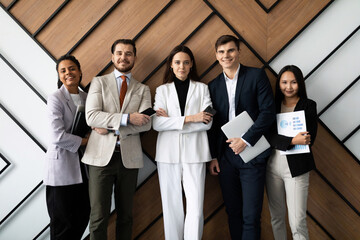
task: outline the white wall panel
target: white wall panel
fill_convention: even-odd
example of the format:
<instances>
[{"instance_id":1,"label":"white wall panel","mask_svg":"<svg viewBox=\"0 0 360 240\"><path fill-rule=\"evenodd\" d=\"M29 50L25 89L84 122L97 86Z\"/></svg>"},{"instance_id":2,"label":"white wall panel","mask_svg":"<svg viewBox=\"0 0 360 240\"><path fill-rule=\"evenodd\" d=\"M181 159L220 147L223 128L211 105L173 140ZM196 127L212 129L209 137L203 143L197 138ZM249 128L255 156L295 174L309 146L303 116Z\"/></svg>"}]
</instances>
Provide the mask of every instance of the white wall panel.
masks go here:
<instances>
[{"instance_id":1,"label":"white wall panel","mask_svg":"<svg viewBox=\"0 0 360 240\"><path fill-rule=\"evenodd\" d=\"M359 31L354 35L333 55L316 71L306 80L306 86L309 97L317 102L318 110L319 112L325 107L338 95L353 81L360 75L360 31Z\"/></svg>"},{"instance_id":2,"label":"white wall panel","mask_svg":"<svg viewBox=\"0 0 360 240\"><path fill-rule=\"evenodd\" d=\"M46 187L42 186L34 193L20 209L16 212L1 226L0 233L0 239L17 240L32 239L49 223L49 219L45 206L46 205L45 192L45 188Z\"/></svg>"},{"instance_id":3,"label":"white wall panel","mask_svg":"<svg viewBox=\"0 0 360 240\"><path fill-rule=\"evenodd\" d=\"M354 135L345 142L345 144L352 153L359 159L360 159L360 130L358 130Z\"/></svg>"},{"instance_id":4,"label":"white wall panel","mask_svg":"<svg viewBox=\"0 0 360 240\"><path fill-rule=\"evenodd\" d=\"M45 154L22 130L8 116L3 110L0 110L0 136L8 136L6 137L0 137L0 151L11 163L10 167L6 169L6 173L5 176L1 178L0 185L0 219L3 219L17 204L23 200L26 195L30 192L42 181L43 175L43 169Z\"/></svg>"},{"instance_id":5,"label":"white wall panel","mask_svg":"<svg viewBox=\"0 0 360 240\"><path fill-rule=\"evenodd\" d=\"M45 99L46 99L49 94L55 91L57 87L56 84L57 74L55 68L56 68L56 64L32 38L0 7L0 21L1 25L0 30L0 52L21 74L23 76L30 82L32 86L36 88Z\"/></svg>"},{"instance_id":6,"label":"white wall panel","mask_svg":"<svg viewBox=\"0 0 360 240\"><path fill-rule=\"evenodd\" d=\"M285 65L292 64L300 66L305 76L330 53L335 48L354 30L360 25L360 0L336 0L309 26L278 56L269 64L277 73Z\"/></svg>"},{"instance_id":7,"label":"white wall panel","mask_svg":"<svg viewBox=\"0 0 360 240\"><path fill-rule=\"evenodd\" d=\"M335 135L341 140L344 138L360 124L360 105L359 107L360 101L360 83L359 81L351 88L337 101L326 111L319 117ZM358 143L358 148L360 145Z\"/></svg>"},{"instance_id":8,"label":"white wall panel","mask_svg":"<svg viewBox=\"0 0 360 240\"><path fill-rule=\"evenodd\" d=\"M0 81L1 88L0 89L0 100L5 107L45 148L47 146L48 138L48 130L49 126L47 116L46 104L35 94L13 70L0 58L0 72L1 76Z\"/></svg>"}]
</instances>

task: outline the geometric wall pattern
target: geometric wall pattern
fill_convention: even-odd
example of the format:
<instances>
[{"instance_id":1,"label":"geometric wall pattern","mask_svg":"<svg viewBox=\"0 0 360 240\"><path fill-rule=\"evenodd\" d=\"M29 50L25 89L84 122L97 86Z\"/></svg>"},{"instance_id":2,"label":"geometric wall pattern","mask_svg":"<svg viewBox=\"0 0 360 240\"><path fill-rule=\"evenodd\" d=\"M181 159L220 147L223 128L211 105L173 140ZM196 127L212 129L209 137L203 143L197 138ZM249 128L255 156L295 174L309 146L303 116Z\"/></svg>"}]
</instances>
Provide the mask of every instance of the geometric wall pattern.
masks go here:
<instances>
[{"instance_id":1,"label":"geometric wall pattern","mask_svg":"<svg viewBox=\"0 0 360 240\"><path fill-rule=\"evenodd\" d=\"M311 239L360 239L360 178L359 174L360 166L360 107L360 67L360 1L350 0L220 0L161 0L143 1L139 0L77 1L0 0L0 127L0 239L48 239L48 219L45 202L45 189L42 183L42 171L47 142L46 97L56 89L55 59L66 53L74 54L81 63L83 74L83 88L89 87L92 77L112 71L110 46L116 38L132 38L137 42L138 58L133 71L134 77L149 86L153 97L156 87L160 85L166 56L175 45L183 43L193 49L202 81L207 83L220 73L221 69L214 56L214 44L218 36L231 33L241 39L241 62L246 65L265 68L273 87L278 70L288 64L296 64L303 70L309 97L318 102L319 127L317 140L313 147L317 169L311 172L308 207L308 225ZM155 165L153 161L155 154L156 132L152 130L142 136L143 147L146 164L140 175L139 184L135 198L133 239L163 239L163 225L160 193ZM226 216L217 178L207 175L206 182L204 212L205 216L204 239L229 239ZM265 197L262 220L262 239L272 239L267 202ZM114 214L109 225L109 239L114 239Z\"/></svg>"}]
</instances>

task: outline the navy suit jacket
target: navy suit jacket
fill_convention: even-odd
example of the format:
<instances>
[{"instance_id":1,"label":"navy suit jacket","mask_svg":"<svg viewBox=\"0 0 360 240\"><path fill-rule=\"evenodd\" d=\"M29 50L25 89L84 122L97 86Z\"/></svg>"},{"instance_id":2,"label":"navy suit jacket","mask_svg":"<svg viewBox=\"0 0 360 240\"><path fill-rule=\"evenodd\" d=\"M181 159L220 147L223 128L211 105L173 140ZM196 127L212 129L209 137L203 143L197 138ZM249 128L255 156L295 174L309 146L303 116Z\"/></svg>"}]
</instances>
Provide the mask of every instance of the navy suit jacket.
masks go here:
<instances>
[{"instance_id":1,"label":"navy suit jacket","mask_svg":"<svg viewBox=\"0 0 360 240\"><path fill-rule=\"evenodd\" d=\"M241 64L236 89L235 101L236 115L237 115L246 110L254 122L254 123L250 129L241 137L253 146L259 140L262 135L266 134L272 125L275 119L275 107L272 90L267 75L263 69L248 67ZM229 146L226 142L227 139L221 129L222 126L229 121L229 103L224 73L222 73L209 83L209 89L214 108L217 112L214 117L212 127L208 133L211 154L213 158L220 160L225 148ZM265 160L270 154L270 148L249 162L254 164L261 161L265 162Z\"/></svg>"}]
</instances>

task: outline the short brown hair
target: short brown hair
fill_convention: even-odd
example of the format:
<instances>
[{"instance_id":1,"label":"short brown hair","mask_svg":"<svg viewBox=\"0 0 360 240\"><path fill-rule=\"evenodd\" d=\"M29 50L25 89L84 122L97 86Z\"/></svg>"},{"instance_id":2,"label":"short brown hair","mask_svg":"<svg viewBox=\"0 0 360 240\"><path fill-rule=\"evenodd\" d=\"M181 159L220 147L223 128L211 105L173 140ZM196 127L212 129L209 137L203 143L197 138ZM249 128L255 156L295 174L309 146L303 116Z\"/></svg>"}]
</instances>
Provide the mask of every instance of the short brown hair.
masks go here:
<instances>
[{"instance_id":1,"label":"short brown hair","mask_svg":"<svg viewBox=\"0 0 360 240\"><path fill-rule=\"evenodd\" d=\"M114 54L115 49L117 44L121 44L132 45L133 47L134 56L136 56L136 51L135 42L131 39L119 39L117 40L112 44L111 49L112 54Z\"/></svg>"},{"instance_id":2,"label":"short brown hair","mask_svg":"<svg viewBox=\"0 0 360 240\"><path fill-rule=\"evenodd\" d=\"M232 41L233 42L234 42L237 48L237 50L239 50L240 40L234 36L230 35L224 35L220 36L217 40L215 44L215 49L217 52L218 47Z\"/></svg>"}]
</instances>

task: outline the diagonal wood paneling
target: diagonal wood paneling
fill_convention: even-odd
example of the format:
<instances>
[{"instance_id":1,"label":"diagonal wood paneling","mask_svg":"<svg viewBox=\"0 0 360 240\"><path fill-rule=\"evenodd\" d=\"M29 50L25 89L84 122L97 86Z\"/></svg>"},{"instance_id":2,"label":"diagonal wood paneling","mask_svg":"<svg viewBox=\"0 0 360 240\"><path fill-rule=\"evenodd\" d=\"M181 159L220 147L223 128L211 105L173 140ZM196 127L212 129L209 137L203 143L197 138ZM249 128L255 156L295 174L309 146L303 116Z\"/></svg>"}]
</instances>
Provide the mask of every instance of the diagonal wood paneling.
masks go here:
<instances>
[{"instance_id":1,"label":"diagonal wood paneling","mask_svg":"<svg viewBox=\"0 0 360 240\"><path fill-rule=\"evenodd\" d=\"M358 162L354 161L353 157L326 131L323 126L319 124L317 138L313 146L313 150L317 168L332 184L359 212L360 210L360 174L359 176L360 166Z\"/></svg>"},{"instance_id":2,"label":"diagonal wood paneling","mask_svg":"<svg viewBox=\"0 0 360 240\"><path fill-rule=\"evenodd\" d=\"M129 0L120 3L120 4L95 30L73 53L75 55L80 59L83 66L83 70L87 75L84 80L84 85L90 82L92 78L100 72L111 60L111 53L110 49L111 45L116 39L123 38L134 38L146 25L152 19L164 8L169 1L164 0L148 1L145 2L140 0L133 1ZM137 59L134 70L134 77L141 81L135 71L139 68L139 62L144 61L143 58L150 57L137 42ZM92 51L88 52L90 48Z\"/></svg>"},{"instance_id":3,"label":"diagonal wood paneling","mask_svg":"<svg viewBox=\"0 0 360 240\"><path fill-rule=\"evenodd\" d=\"M36 32L37 30L51 15L64 1L54 0L41 1L35 0L27 0L25 1L20 1L14 5L10 12L21 22L22 22L25 28L32 34Z\"/></svg>"},{"instance_id":4,"label":"diagonal wood paneling","mask_svg":"<svg viewBox=\"0 0 360 240\"><path fill-rule=\"evenodd\" d=\"M278 5L269 13L268 18L267 41L266 47L267 51L266 59L269 60L291 39L331 1L332 0L297 0L295 1L280 1Z\"/></svg>"},{"instance_id":5,"label":"diagonal wood paneling","mask_svg":"<svg viewBox=\"0 0 360 240\"><path fill-rule=\"evenodd\" d=\"M0 3L3 4L4 7L8 7L12 2L12 0L1 0Z\"/></svg>"},{"instance_id":6,"label":"diagonal wood paneling","mask_svg":"<svg viewBox=\"0 0 360 240\"><path fill-rule=\"evenodd\" d=\"M211 12L204 3L200 1L184 0L182 1L175 1L165 13L141 36L137 42L137 46L140 48L139 53L142 57L138 59L134 74L138 80L144 80L167 56L173 47L179 44L187 38L195 28L201 24L209 15ZM177 13L181 12L186 12L185 16Z\"/></svg>"},{"instance_id":7,"label":"diagonal wood paneling","mask_svg":"<svg viewBox=\"0 0 360 240\"><path fill-rule=\"evenodd\" d=\"M69 51L93 25L97 22L116 1L115 0L107 1L88 0L86 1L70 1L65 7L46 27L37 37L40 43L56 58L58 58Z\"/></svg>"},{"instance_id":8,"label":"diagonal wood paneling","mask_svg":"<svg viewBox=\"0 0 360 240\"><path fill-rule=\"evenodd\" d=\"M261 67L275 55L332 0L305 0L281 1L268 14L254 1L239 0L235 1L210 0L209 2L232 27L227 26L220 17L215 14L205 1L180 0L174 1L165 0L143 1L139 0L107 1L88 0L90 1L71 1L59 13L36 37L45 48L56 57L68 52L104 15L112 6L116 6L79 46L72 52L81 62L84 77L83 84L87 85L111 60L110 46L115 39L137 37L138 58L133 73L139 81L146 79L154 98L156 87L162 84L164 66L160 65L173 47L187 39L186 43L194 52L197 62L199 74L205 73L202 81L207 83L221 72L221 67L217 64L210 68L215 63L214 44L218 36L225 34L233 34L231 27L240 34L255 52L254 53L241 42L241 62L246 65ZM325 182L316 171L311 174L309 201L309 212L314 219L308 217L309 232L311 239L330 239L316 221L336 239L360 239L356 226L360 226L358 213L349 207L348 202L358 211L360 207L360 180L358 175L359 165L345 149L323 127L319 126L318 138L314 146L314 154L319 172L330 182ZM161 215L161 201L156 173L137 191L134 201L134 237L142 233L139 239L163 239L163 221ZM222 204L221 192L216 177L207 176L204 207L204 216L207 221L204 227L204 239L229 239L226 213ZM64 1L43 1L17 1L10 11L32 34ZM155 158L156 132L152 130L142 135L143 150ZM262 239L272 239L269 211L265 197L262 219ZM115 239L115 214L109 223L109 239ZM142 34L138 35L165 6L170 6ZM270 68L266 70L273 88L276 78ZM265 7L269 7L276 1L272 0L260 0ZM5 7L10 5L12 0L0 0ZM334 186L344 198L343 200L329 185ZM105 72L111 72L113 68L109 66ZM261 57L265 62L258 59L256 53Z\"/></svg>"},{"instance_id":9,"label":"diagonal wood paneling","mask_svg":"<svg viewBox=\"0 0 360 240\"><path fill-rule=\"evenodd\" d=\"M360 233L359 229L360 223L360 218L327 184L313 171L310 175L310 182L308 206L308 210L317 220L335 239L350 240L356 239L360 239Z\"/></svg>"},{"instance_id":10,"label":"diagonal wood paneling","mask_svg":"<svg viewBox=\"0 0 360 240\"><path fill-rule=\"evenodd\" d=\"M210 2L216 9L257 52L264 59L269 60L273 56L313 18L330 0L325 1L321 0L308 0L282 1L267 15L256 2L243 0L237 1L229 1L211 0Z\"/></svg>"}]
</instances>

